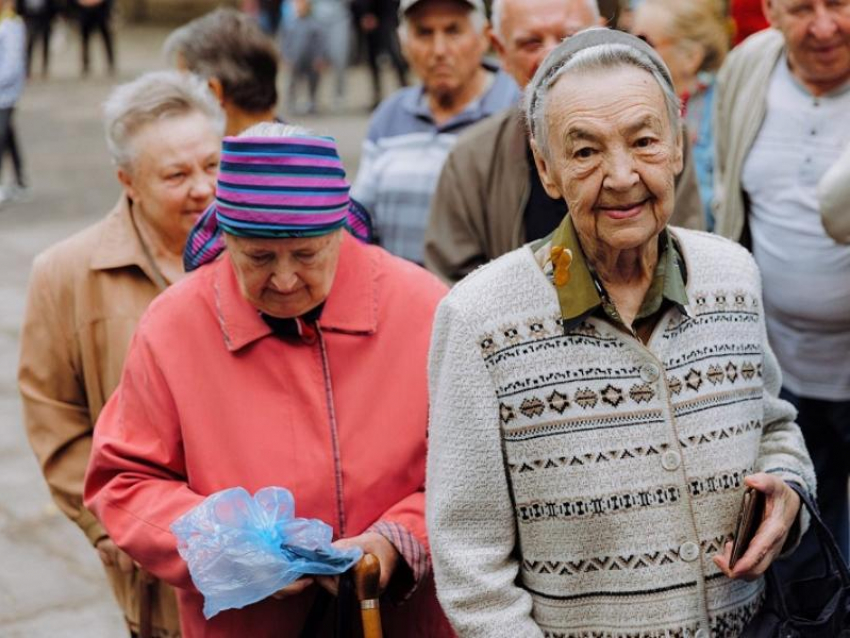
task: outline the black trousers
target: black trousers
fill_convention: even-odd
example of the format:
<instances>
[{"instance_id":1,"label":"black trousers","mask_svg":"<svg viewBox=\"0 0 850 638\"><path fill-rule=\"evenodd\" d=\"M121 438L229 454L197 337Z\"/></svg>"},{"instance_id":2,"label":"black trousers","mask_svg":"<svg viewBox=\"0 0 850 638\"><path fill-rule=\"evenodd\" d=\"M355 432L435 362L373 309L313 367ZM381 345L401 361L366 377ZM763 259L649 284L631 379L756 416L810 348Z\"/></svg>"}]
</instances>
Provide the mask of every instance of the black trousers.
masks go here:
<instances>
[{"instance_id":1,"label":"black trousers","mask_svg":"<svg viewBox=\"0 0 850 638\"><path fill-rule=\"evenodd\" d=\"M84 74L88 73L90 68L89 41L93 32L98 31L102 36L108 64L109 71L114 73L115 67L113 41L109 21L111 10L111 0L106 0L97 5L88 7L79 6L79 19L82 41L82 70Z\"/></svg>"},{"instance_id":2,"label":"black trousers","mask_svg":"<svg viewBox=\"0 0 850 638\"><path fill-rule=\"evenodd\" d=\"M397 75L399 86L407 85L407 64L401 52L397 31L397 22L386 18L380 18L377 28L364 34L368 63L372 79L374 102L379 102L382 97L382 90L379 63L379 57L382 52L387 52Z\"/></svg>"},{"instance_id":3,"label":"black trousers","mask_svg":"<svg viewBox=\"0 0 850 638\"><path fill-rule=\"evenodd\" d=\"M23 164L13 124L13 117L14 107L0 108L0 176L2 176L2 162L5 154L8 153L12 160L12 164L15 172L16 182L21 187L25 186L25 180L23 170Z\"/></svg>"},{"instance_id":4,"label":"black trousers","mask_svg":"<svg viewBox=\"0 0 850 638\"><path fill-rule=\"evenodd\" d=\"M49 45L52 31L53 11L45 11L24 17L27 30L27 41L26 45L27 53L26 69L28 78L31 74L31 70L33 55L39 40L41 40L42 62L42 75L46 76L48 72L49 66L50 50Z\"/></svg>"}]
</instances>

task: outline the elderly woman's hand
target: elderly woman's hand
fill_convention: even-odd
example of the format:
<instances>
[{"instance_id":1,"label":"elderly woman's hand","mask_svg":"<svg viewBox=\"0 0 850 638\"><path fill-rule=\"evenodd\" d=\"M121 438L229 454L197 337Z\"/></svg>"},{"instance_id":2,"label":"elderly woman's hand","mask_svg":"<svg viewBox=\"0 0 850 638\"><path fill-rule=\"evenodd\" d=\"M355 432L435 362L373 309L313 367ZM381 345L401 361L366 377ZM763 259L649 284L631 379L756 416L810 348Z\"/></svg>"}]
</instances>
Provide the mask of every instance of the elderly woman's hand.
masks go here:
<instances>
[{"instance_id":1,"label":"elderly woman's hand","mask_svg":"<svg viewBox=\"0 0 850 638\"><path fill-rule=\"evenodd\" d=\"M300 594L303 592L315 582L314 577L304 577L299 579L275 593L271 595L271 598L278 599L282 599Z\"/></svg>"},{"instance_id":2,"label":"elderly woman's hand","mask_svg":"<svg viewBox=\"0 0 850 638\"><path fill-rule=\"evenodd\" d=\"M732 542L727 543L722 554L718 554L713 557L715 564L730 578L751 581L763 575L775 558L779 555L794 524L801 505L799 495L781 479L767 473L759 473L745 478L745 484L765 493L765 509L764 518L745 553L732 569L728 568L732 550Z\"/></svg>"},{"instance_id":3,"label":"elderly woman's hand","mask_svg":"<svg viewBox=\"0 0 850 638\"><path fill-rule=\"evenodd\" d=\"M360 547L364 553L370 553L376 556L380 562L381 571L379 584L381 592L385 590L396 568L400 554L393 544L380 534L368 532L357 536L338 540L333 543L334 546L343 549L354 547ZM315 578L319 584L336 596L338 592L338 576L333 577L327 576L319 576Z\"/></svg>"}]
</instances>

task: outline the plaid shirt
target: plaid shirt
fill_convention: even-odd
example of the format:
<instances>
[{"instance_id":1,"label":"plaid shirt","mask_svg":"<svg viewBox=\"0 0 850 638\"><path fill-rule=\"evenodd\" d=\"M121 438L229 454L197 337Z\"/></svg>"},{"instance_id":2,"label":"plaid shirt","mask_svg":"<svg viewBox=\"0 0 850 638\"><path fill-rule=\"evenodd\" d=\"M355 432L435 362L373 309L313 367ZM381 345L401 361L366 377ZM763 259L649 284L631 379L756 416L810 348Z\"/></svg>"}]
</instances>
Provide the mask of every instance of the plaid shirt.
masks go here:
<instances>
[{"instance_id":1,"label":"plaid shirt","mask_svg":"<svg viewBox=\"0 0 850 638\"><path fill-rule=\"evenodd\" d=\"M487 91L458 115L441 125L435 124L422 86L401 89L383 102L373 114L362 152L358 174L351 195L370 211L381 245L392 253L418 263L423 263L424 237L431 200L445 159L463 129L516 103L521 95L513 79L486 60L483 66L496 74Z\"/></svg>"}]
</instances>

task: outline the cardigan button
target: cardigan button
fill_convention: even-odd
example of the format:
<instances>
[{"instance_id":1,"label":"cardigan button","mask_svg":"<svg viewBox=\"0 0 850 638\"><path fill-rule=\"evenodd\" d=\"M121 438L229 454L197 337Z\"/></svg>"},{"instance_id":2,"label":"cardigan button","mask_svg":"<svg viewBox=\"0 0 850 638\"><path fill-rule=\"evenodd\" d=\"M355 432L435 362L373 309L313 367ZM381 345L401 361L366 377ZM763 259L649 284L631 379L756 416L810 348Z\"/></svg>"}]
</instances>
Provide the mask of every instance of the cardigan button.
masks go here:
<instances>
[{"instance_id":1,"label":"cardigan button","mask_svg":"<svg viewBox=\"0 0 850 638\"><path fill-rule=\"evenodd\" d=\"M660 375L660 371L657 365L653 363L647 363L641 367L640 372L641 379L645 382L650 383L654 383L659 379Z\"/></svg>"},{"instance_id":2,"label":"cardigan button","mask_svg":"<svg viewBox=\"0 0 850 638\"><path fill-rule=\"evenodd\" d=\"M699 546L693 542L689 541L684 543L680 546L679 553L681 559L687 562L692 562L698 558L700 554Z\"/></svg>"},{"instance_id":3,"label":"cardigan button","mask_svg":"<svg viewBox=\"0 0 850 638\"><path fill-rule=\"evenodd\" d=\"M662 454L661 463L663 468L668 471L673 471L679 468L681 464L681 456L678 452L670 450Z\"/></svg>"}]
</instances>

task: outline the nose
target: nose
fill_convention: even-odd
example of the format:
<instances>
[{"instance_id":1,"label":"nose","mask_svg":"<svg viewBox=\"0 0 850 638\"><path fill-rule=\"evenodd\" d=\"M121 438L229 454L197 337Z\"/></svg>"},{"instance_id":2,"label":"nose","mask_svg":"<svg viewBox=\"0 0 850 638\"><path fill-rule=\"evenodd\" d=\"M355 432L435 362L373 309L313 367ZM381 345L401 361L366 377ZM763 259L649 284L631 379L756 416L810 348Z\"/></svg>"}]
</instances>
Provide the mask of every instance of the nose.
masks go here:
<instances>
[{"instance_id":1,"label":"nose","mask_svg":"<svg viewBox=\"0 0 850 638\"><path fill-rule=\"evenodd\" d=\"M290 265L285 263L278 266L271 278L270 284L273 289L279 292L286 293L292 292L296 289L299 280L296 272Z\"/></svg>"},{"instance_id":2,"label":"nose","mask_svg":"<svg viewBox=\"0 0 850 638\"><path fill-rule=\"evenodd\" d=\"M190 190L190 196L196 199L208 200L211 199L215 191L215 177L209 175L205 172L202 172L194 177Z\"/></svg>"},{"instance_id":3,"label":"nose","mask_svg":"<svg viewBox=\"0 0 850 638\"><path fill-rule=\"evenodd\" d=\"M449 44L447 36L441 32L434 33L433 41L434 55L438 57L441 57L447 54Z\"/></svg>"},{"instance_id":4,"label":"nose","mask_svg":"<svg viewBox=\"0 0 850 638\"><path fill-rule=\"evenodd\" d=\"M631 152L626 148L619 148L611 151L607 159L605 176L603 180L603 187L607 189L618 191L626 191L632 188L639 182L640 178L635 166L634 158Z\"/></svg>"},{"instance_id":5,"label":"nose","mask_svg":"<svg viewBox=\"0 0 850 638\"><path fill-rule=\"evenodd\" d=\"M834 36L838 28L833 13L822 3L817 3L815 9L815 13L810 28L810 33L818 39L826 40Z\"/></svg>"}]
</instances>

